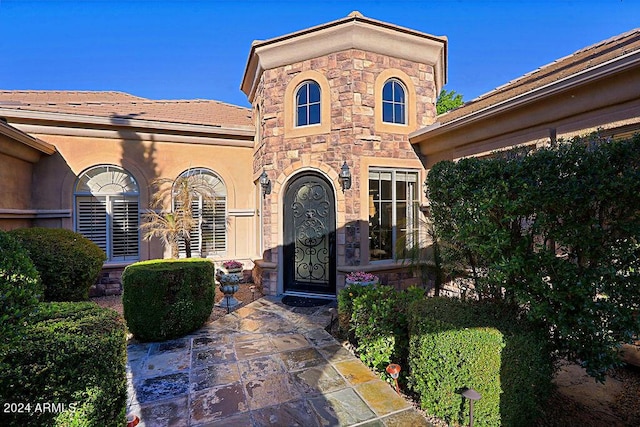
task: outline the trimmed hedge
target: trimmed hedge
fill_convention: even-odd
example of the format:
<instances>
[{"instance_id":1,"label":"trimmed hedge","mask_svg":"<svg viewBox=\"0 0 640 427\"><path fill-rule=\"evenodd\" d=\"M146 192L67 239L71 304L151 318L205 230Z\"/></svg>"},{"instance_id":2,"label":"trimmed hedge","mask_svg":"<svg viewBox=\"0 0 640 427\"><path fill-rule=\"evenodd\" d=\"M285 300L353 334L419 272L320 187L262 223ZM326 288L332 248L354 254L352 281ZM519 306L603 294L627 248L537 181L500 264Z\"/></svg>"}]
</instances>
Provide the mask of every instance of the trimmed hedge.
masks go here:
<instances>
[{"instance_id":1,"label":"trimmed hedge","mask_svg":"<svg viewBox=\"0 0 640 427\"><path fill-rule=\"evenodd\" d=\"M0 370L6 352L14 339L18 338L25 324L34 313L43 291L39 275L25 249L6 232L0 231L0 338Z\"/></svg>"},{"instance_id":2,"label":"trimmed hedge","mask_svg":"<svg viewBox=\"0 0 640 427\"><path fill-rule=\"evenodd\" d=\"M190 259L175 260L155 260L139 262L126 267L122 275L124 315L130 332L141 341L161 341L182 336L199 328L210 316L215 296L214 277L215 271L214 264L206 259Z\"/></svg>"},{"instance_id":3,"label":"trimmed hedge","mask_svg":"<svg viewBox=\"0 0 640 427\"><path fill-rule=\"evenodd\" d=\"M105 253L94 243L80 234L66 229L60 229L37 227L13 230L9 233L14 237L27 249L33 262L41 277L44 288L44 301L86 301L89 297L89 289L96 281L106 258Z\"/></svg>"},{"instance_id":4,"label":"trimmed hedge","mask_svg":"<svg viewBox=\"0 0 640 427\"><path fill-rule=\"evenodd\" d=\"M474 406L474 424L480 425L528 426L540 415L542 406L547 401L552 389L553 366L551 352L544 328L524 320L518 319L517 310L512 306L492 302L464 301L442 298L431 298L410 304L408 312L410 344L409 365L411 372L410 387L419 395L422 408L432 415L445 419L449 423L468 424L468 402L459 395L466 387L476 389L483 397Z\"/></svg>"},{"instance_id":5,"label":"trimmed hedge","mask_svg":"<svg viewBox=\"0 0 640 427\"><path fill-rule=\"evenodd\" d=\"M58 303L42 303L33 323L26 328L24 339L10 351L7 359L9 367L0 373L0 401L31 404L29 413L3 413L5 425L72 426L119 427L124 426L127 394L126 377L126 343L125 328L122 318L113 310L101 308L90 302L63 302ZM53 405L53 409L43 410L46 405Z\"/></svg>"}]
</instances>

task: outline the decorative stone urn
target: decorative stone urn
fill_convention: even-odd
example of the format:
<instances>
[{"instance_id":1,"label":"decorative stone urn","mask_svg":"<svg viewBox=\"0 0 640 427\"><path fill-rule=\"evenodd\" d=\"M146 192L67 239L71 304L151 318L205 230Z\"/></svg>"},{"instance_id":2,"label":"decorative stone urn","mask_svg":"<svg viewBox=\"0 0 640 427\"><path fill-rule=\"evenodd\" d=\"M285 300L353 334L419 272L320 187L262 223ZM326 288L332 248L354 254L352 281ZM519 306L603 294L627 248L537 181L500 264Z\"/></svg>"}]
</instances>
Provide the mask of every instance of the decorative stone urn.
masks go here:
<instances>
[{"instance_id":1,"label":"decorative stone urn","mask_svg":"<svg viewBox=\"0 0 640 427\"><path fill-rule=\"evenodd\" d=\"M220 285L219 288L224 295L221 301L215 305L220 307L229 309L238 305L241 303L233 295L238 291L240 282L242 278L242 272L240 268L240 272L225 272L218 270L216 277Z\"/></svg>"}]
</instances>

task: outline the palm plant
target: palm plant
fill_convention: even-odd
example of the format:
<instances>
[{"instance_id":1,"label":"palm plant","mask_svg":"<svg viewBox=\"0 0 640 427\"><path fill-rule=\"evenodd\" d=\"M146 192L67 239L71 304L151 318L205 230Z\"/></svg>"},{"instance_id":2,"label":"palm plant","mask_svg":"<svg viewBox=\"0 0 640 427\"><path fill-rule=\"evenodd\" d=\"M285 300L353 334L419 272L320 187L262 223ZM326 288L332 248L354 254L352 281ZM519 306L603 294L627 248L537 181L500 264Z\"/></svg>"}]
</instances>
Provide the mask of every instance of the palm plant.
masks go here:
<instances>
[{"instance_id":1,"label":"palm plant","mask_svg":"<svg viewBox=\"0 0 640 427\"><path fill-rule=\"evenodd\" d=\"M191 248L191 234L194 229L199 226L199 219L194 216L194 206L200 202L215 207L215 199L216 195L213 183L197 170L191 169L174 180L167 178L159 178L152 181L152 186L155 190L149 208L144 216L146 221L140 228L145 231L144 238L148 240L154 237L159 237L165 246L170 248L172 258L177 258L179 253L179 243L183 243L186 257L190 258L192 253ZM169 210L164 209L169 205Z\"/></svg>"}]
</instances>

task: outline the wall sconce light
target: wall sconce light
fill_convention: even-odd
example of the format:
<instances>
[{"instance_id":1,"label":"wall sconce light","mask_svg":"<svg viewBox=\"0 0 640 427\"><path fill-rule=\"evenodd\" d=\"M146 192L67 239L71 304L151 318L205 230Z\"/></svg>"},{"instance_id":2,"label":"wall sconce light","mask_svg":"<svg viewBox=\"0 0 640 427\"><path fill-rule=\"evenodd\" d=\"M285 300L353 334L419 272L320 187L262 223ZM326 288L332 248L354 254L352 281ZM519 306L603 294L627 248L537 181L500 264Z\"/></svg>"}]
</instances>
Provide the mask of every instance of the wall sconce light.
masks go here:
<instances>
[{"instance_id":1,"label":"wall sconce light","mask_svg":"<svg viewBox=\"0 0 640 427\"><path fill-rule=\"evenodd\" d=\"M400 393L398 382L399 372L400 374L401 369L400 365L396 364L389 364L386 368L387 373L394 379L396 390L396 391L399 395Z\"/></svg>"},{"instance_id":2,"label":"wall sconce light","mask_svg":"<svg viewBox=\"0 0 640 427\"><path fill-rule=\"evenodd\" d=\"M259 182L262 189L263 194L263 198L265 198L267 194L271 194L271 182L268 176L264 170L263 171L259 178Z\"/></svg>"},{"instance_id":3,"label":"wall sconce light","mask_svg":"<svg viewBox=\"0 0 640 427\"><path fill-rule=\"evenodd\" d=\"M428 199L428 179L425 179L425 180L423 184L423 190L426 198L427 197Z\"/></svg>"},{"instance_id":4,"label":"wall sconce light","mask_svg":"<svg viewBox=\"0 0 640 427\"><path fill-rule=\"evenodd\" d=\"M348 166L346 162L347 161L345 161L342 166L340 172L339 178L342 188L343 192L346 190L351 188L351 174Z\"/></svg>"},{"instance_id":5,"label":"wall sconce light","mask_svg":"<svg viewBox=\"0 0 640 427\"><path fill-rule=\"evenodd\" d=\"M480 400L481 396L478 392L473 389L469 388L462 392L462 396L463 396L469 400L470 404L470 414L469 412L470 422L469 427L473 427L473 411L474 401Z\"/></svg>"}]
</instances>

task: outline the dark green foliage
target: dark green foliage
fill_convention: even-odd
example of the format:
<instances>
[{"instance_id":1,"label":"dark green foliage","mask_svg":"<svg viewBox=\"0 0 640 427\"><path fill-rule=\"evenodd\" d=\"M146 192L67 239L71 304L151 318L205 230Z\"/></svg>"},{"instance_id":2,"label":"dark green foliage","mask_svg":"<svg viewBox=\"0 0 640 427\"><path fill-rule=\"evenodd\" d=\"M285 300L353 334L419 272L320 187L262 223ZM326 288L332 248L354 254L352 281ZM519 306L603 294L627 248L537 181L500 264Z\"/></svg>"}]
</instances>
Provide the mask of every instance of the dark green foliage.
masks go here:
<instances>
[{"instance_id":1,"label":"dark green foliage","mask_svg":"<svg viewBox=\"0 0 640 427\"><path fill-rule=\"evenodd\" d=\"M124 315L129 329L135 337L142 341L161 341L182 336L201 327L211 314L215 297L214 278L215 271L213 263L205 259L182 259L180 260L154 260L141 262L130 265L125 269L122 278L124 290L123 295Z\"/></svg>"},{"instance_id":2,"label":"dark green foliage","mask_svg":"<svg viewBox=\"0 0 640 427\"><path fill-rule=\"evenodd\" d=\"M351 325L351 321L353 313L353 303L354 299L367 291L369 287L358 285L348 285L339 292L337 296L338 310L338 318L341 333L347 335L350 341L354 342L355 338L353 334L353 329Z\"/></svg>"},{"instance_id":3,"label":"dark green foliage","mask_svg":"<svg viewBox=\"0 0 640 427\"><path fill-rule=\"evenodd\" d=\"M0 341L0 368L1 370L5 353L13 340L19 337L26 323L35 312L39 299L43 292L39 276L25 249L14 239L4 231L0 231Z\"/></svg>"},{"instance_id":4,"label":"dark green foliage","mask_svg":"<svg viewBox=\"0 0 640 427\"><path fill-rule=\"evenodd\" d=\"M124 426L127 394L125 369L126 359L126 340L123 320L115 311L101 308L90 302L42 303L34 320L26 329L24 339L9 352L8 359L8 368L0 373L0 401L32 403L31 414L4 414L3 425L16 425L61 426L78 425L96 427ZM47 412L36 412L35 405L45 403L76 407L78 414Z\"/></svg>"},{"instance_id":5,"label":"dark green foliage","mask_svg":"<svg viewBox=\"0 0 640 427\"><path fill-rule=\"evenodd\" d=\"M28 251L33 262L41 277L44 288L44 301L79 301L88 300L89 289L96 281L106 258L105 253L94 243L80 234L66 229L41 228L37 227L14 230L10 232Z\"/></svg>"},{"instance_id":6,"label":"dark green foliage","mask_svg":"<svg viewBox=\"0 0 640 427\"><path fill-rule=\"evenodd\" d=\"M380 373L384 372L388 364L395 363L406 366L408 351L408 333L406 313L407 306L410 301L424 299L424 290L417 288L411 288L406 291L398 292L391 287L382 285L370 286L352 285L341 291L339 298L339 314L343 314L346 307L350 305L351 315L350 326L359 356L363 362Z\"/></svg>"},{"instance_id":7,"label":"dark green foliage","mask_svg":"<svg viewBox=\"0 0 640 427\"><path fill-rule=\"evenodd\" d=\"M489 159L464 159L456 163L444 162L435 165L428 175L428 193L438 235L467 260L471 278L480 297L505 298L528 308L529 317L545 324L558 355L582 364L592 376L602 379L605 371L619 363L617 348L620 343L631 341L633 334L640 331L640 319L633 315L640 307L640 135L624 141L609 141L593 136L534 151L514 151Z\"/></svg>"},{"instance_id":8,"label":"dark green foliage","mask_svg":"<svg viewBox=\"0 0 640 427\"><path fill-rule=\"evenodd\" d=\"M409 304L408 318L410 341L409 365L411 372L410 386L420 397L421 405L428 413L442 418L451 423L468 423L468 402L463 400L460 393L464 388L473 388L481 394L483 398L474 405L475 425L528 426L539 415L542 405L548 398L552 388L553 367L545 331L537 325L518 317L518 311L513 305L491 302L464 301L442 298L433 298Z\"/></svg>"}]
</instances>

